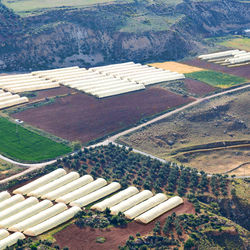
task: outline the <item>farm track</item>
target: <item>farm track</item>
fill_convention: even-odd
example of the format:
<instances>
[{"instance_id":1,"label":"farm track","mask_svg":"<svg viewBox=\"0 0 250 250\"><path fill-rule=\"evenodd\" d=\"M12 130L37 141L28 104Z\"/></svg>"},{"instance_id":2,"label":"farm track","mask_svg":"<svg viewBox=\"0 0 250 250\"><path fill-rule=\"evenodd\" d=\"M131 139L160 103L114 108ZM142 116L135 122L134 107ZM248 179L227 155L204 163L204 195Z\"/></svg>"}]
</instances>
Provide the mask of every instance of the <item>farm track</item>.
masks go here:
<instances>
[{"instance_id":1,"label":"farm track","mask_svg":"<svg viewBox=\"0 0 250 250\"><path fill-rule=\"evenodd\" d=\"M90 147L96 147L104 145L108 145L110 143L115 143L116 140L120 137L128 134L145 127L161 120L171 116L184 110L197 105L203 102L204 101L217 97L231 93L241 90L246 89L250 87L250 84L249 84L237 88L228 90L215 94L201 98L197 99L197 100L186 105L169 112L151 120L140 125L129 129L110 137L102 142L93 145ZM15 179L31 172L35 170L39 169L55 162L56 160L51 161L42 163L32 164L25 164L17 162L0 155L0 158L8 162L21 166L29 167L29 169L0 181L0 184L2 184ZM164 160L138 150L133 150L136 152L141 153L150 157L161 160L163 162L165 161ZM240 176L236 178L249 178L250 176Z\"/></svg>"}]
</instances>

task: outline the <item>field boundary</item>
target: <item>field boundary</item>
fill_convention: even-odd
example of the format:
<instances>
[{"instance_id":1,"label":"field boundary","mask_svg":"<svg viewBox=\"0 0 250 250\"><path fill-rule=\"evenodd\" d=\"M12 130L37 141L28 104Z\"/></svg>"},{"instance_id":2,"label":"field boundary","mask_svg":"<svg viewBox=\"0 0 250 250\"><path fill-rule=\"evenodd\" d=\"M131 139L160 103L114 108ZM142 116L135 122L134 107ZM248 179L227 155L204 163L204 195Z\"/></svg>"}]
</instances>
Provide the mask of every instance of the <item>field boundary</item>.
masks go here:
<instances>
[{"instance_id":1,"label":"field boundary","mask_svg":"<svg viewBox=\"0 0 250 250\"><path fill-rule=\"evenodd\" d=\"M171 157L172 156L183 153L183 154L188 153L202 152L205 151L221 149L229 148L246 147L250 147L250 140L242 140L238 141L223 141L210 143L192 146L178 149L170 153Z\"/></svg>"}]
</instances>

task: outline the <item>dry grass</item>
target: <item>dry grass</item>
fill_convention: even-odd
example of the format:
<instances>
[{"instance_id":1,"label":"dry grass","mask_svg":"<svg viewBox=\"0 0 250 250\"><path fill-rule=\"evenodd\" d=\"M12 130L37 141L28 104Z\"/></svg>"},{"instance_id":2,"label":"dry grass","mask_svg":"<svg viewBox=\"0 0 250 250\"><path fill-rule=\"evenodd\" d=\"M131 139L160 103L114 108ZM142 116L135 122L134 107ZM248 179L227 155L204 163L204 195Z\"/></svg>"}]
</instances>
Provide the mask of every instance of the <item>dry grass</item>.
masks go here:
<instances>
[{"instance_id":1,"label":"dry grass","mask_svg":"<svg viewBox=\"0 0 250 250\"><path fill-rule=\"evenodd\" d=\"M167 70L174 71L180 73L190 73L194 72L203 71L204 69L197 67L191 66L184 64L172 61L167 61L169 62L158 63L148 64L151 66Z\"/></svg>"},{"instance_id":2,"label":"dry grass","mask_svg":"<svg viewBox=\"0 0 250 250\"><path fill-rule=\"evenodd\" d=\"M164 159L168 159L175 156L170 154L179 149L193 146L222 141L233 141L250 139L250 110L245 107L248 102L250 97L250 92L246 91L232 96L225 96L205 102L198 106L175 115L129 135L119 138L120 141L130 146L140 150L157 156ZM244 157L240 153L241 149L235 149L234 153L227 152L223 150L214 151L205 153L199 153L191 154L186 157L178 155L179 159L175 159L187 165L201 169L211 173L222 173L231 170L244 162L249 161L249 147ZM240 125L239 121L243 122L244 126ZM219 109L214 107L220 107Z\"/></svg>"}]
</instances>

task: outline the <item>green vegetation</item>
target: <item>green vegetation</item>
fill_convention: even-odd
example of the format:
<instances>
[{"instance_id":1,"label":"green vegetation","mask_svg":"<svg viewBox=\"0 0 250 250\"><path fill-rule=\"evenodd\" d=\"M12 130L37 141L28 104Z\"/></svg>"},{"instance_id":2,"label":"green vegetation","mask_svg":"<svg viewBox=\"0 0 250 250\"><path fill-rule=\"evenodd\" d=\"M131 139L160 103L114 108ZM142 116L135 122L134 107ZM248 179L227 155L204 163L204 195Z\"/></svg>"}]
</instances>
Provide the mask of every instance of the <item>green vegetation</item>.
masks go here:
<instances>
[{"instance_id":1,"label":"green vegetation","mask_svg":"<svg viewBox=\"0 0 250 250\"><path fill-rule=\"evenodd\" d=\"M0 180L3 179L7 178L8 177L23 171L27 168L19 166L18 166L2 160L0 158Z\"/></svg>"},{"instance_id":2,"label":"green vegetation","mask_svg":"<svg viewBox=\"0 0 250 250\"><path fill-rule=\"evenodd\" d=\"M250 38L235 38L233 39L227 40L219 43L219 44L224 46L227 47L239 49L250 51Z\"/></svg>"},{"instance_id":3,"label":"green vegetation","mask_svg":"<svg viewBox=\"0 0 250 250\"><path fill-rule=\"evenodd\" d=\"M223 73L214 71L199 71L201 72L197 72L189 73L185 74L186 77L201 81L206 83L215 87L226 88L236 85L241 84L247 82L247 79L228 74Z\"/></svg>"},{"instance_id":4,"label":"green vegetation","mask_svg":"<svg viewBox=\"0 0 250 250\"><path fill-rule=\"evenodd\" d=\"M2 3L8 7L8 8L13 9L16 13L23 14L27 13L31 14L34 11L40 11L48 9L58 8L73 7L77 8L84 7L96 4L109 3L116 1L119 2L130 2L133 0L80 0L59 0L61 1L55 0L52 1L48 0L42 0L44 1L36 0L16 0L12 1L8 0L2 0Z\"/></svg>"},{"instance_id":5,"label":"green vegetation","mask_svg":"<svg viewBox=\"0 0 250 250\"><path fill-rule=\"evenodd\" d=\"M70 147L53 141L47 138L41 136L24 128L20 125L13 123L4 118L0 118L0 136L1 140L0 147L0 151L2 154L20 161L31 162L35 162L44 161L49 159L53 159L59 156L69 153L72 149Z\"/></svg>"}]
</instances>

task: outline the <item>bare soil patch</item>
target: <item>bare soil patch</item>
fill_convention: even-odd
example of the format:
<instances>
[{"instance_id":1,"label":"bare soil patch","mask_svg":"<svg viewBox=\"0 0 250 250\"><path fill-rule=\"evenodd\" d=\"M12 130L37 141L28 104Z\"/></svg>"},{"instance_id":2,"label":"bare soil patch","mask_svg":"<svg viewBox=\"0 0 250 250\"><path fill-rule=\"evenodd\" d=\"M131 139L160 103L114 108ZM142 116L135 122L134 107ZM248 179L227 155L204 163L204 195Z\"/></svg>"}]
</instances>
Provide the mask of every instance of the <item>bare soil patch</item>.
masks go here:
<instances>
[{"instance_id":1,"label":"bare soil patch","mask_svg":"<svg viewBox=\"0 0 250 250\"><path fill-rule=\"evenodd\" d=\"M30 101L38 100L46 98L56 97L57 96L66 95L74 92L74 90L70 88L63 86L62 86L58 88L49 89L45 90L41 90L36 92L37 96L32 98L28 98L30 99Z\"/></svg>"},{"instance_id":2,"label":"bare soil patch","mask_svg":"<svg viewBox=\"0 0 250 250\"><path fill-rule=\"evenodd\" d=\"M210 85L204 83L197 80L189 79L191 78L187 78L184 80L184 84L188 91L189 92L192 94L195 94L200 96L216 91L214 90L218 89Z\"/></svg>"},{"instance_id":3,"label":"bare soil patch","mask_svg":"<svg viewBox=\"0 0 250 250\"><path fill-rule=\"evenodd\" d=\"M136 236L136 233L140 233L142 237L143 236L149 234L153 229L156 221L160 221L162 225L163 225L167 217L174 212L178 215L186 213L190 214L190 213L194 214L195 212L193 205L185 199L184 204L172 210L146 225L140 224L134 221L128 224L126 228L112 228L100 230L101 229L93 229L87 228L81 229L73 224L69 226L63 230L55 234L54 237L56 239L56 243L62 248L67 246L69 249L80 250L84 249L87 250L93 249L98 250L109 250L118 249L118 245L124 245L128 239L130 235ZM107 241L101 244L96 242L96 237L104 237Z\"/></svg>"},{"instance_id":4,"label":"bare soil patch","mask_svg":"<svg viewBox=\"0 0 250 250\"><path fill-rule=\"evenodd\" d=\"M186 165L199 169L197 170L202 170L208 173L218 173L223 174L237 167L246 162L250 160L250 150L249 146L244 148L234 149L229 149L213 150L205 152L188 153L180 156L175 157L175 159L181 162L185 162ZM250 175L250 164L229 173L230 176L234 174L238 176L246 175Z\"/></svg>"},{"instance_id":5,"label":"bare soil patch","mask_svg":"<svg viewBox=\"0 0 250 250\"><path fill-rule=\"evenodd\" d=\"M250 65L247 65L236 67L231 68L217 64L213 63L210 63L206 61L200 60L196 58L195 59L184 61L182 62L188 65L199 67L201 67L207 69L218 71L238 76L243 77L250 79Z\"/></svg>"},{"instance_id":6,"label":"bare soil patch","mask_svg":"<svg viewBox=\"0 0 250 250\"><path fill-rule=\"evenodd\" d=\"M145 118L167 110L170 108L188 103L194 100L193 98L182 96L160 88L151 87L151 88L141 91L114 97L102 99L101 100L83 93L79 93L56 99L54 103L43 106L30 109L14 114L13 117L20 119L38 128L60 137L71 141L78 140L84 143L98 138L121 129L123 129Z\"/></svg>"}]
</instances>

